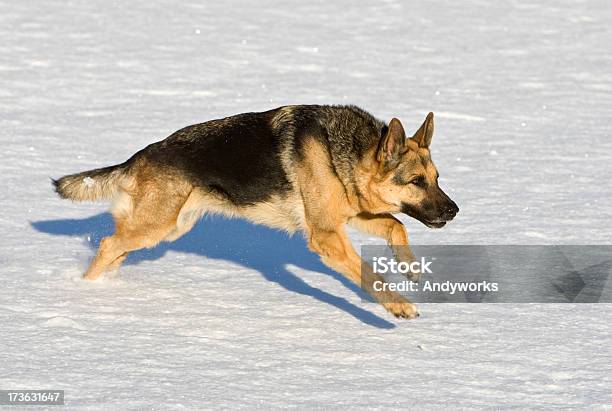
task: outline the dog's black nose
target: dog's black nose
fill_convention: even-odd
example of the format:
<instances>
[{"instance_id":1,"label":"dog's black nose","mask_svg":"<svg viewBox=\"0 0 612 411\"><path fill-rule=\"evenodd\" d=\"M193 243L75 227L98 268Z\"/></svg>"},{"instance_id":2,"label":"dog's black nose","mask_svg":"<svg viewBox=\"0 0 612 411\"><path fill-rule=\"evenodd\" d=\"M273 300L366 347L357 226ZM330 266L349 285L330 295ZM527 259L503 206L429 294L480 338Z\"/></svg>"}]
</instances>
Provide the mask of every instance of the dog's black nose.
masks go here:
<instances>
[{"instance_id":1,"label":"dog's black nose","mask_svg":"<svg viewBox=\"0 0 612 411\"><path fill-rule=\"evenodd\" d=\"M459 210L458 206L453 202L450 202L452 203L448 204L444 211L443 216L444 214L444 218L449 220L455 217Z\"/></svg>"}]
</instances>

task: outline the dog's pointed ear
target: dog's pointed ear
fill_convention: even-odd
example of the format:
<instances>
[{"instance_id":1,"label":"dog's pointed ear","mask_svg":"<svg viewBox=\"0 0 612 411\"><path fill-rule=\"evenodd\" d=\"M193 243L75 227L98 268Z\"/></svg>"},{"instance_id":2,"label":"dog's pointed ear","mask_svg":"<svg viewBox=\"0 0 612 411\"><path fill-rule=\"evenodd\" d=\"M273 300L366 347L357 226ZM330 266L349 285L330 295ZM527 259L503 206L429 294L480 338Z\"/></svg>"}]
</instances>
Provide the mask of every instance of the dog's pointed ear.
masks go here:
<instances>
[{"instance_id":1,"label":"dog's pointed ear","mask_svg":"<svg viewBox=\"0 0 612 411\"><path fill-rule=\"evenodd\" d=\"M424 122L414 135L412 138L419 146L423 148L427 148L430 146L433 135L434 129L434 116L431 111L427 116Z\"/></svg>"},{"instance_id":2,"label":"dog's pointed ear","mask_svg":"<svg viewBox=\"0 0 612 411\"><path fill-rule=\"evenodd\" d=\"M406 137L404 129L401 123L397 118L393 118L383 132L378 148L377 159L383 166L385 171L395 168L400 162L404 149L405 141Z\"/></svg>"}]
</instances>

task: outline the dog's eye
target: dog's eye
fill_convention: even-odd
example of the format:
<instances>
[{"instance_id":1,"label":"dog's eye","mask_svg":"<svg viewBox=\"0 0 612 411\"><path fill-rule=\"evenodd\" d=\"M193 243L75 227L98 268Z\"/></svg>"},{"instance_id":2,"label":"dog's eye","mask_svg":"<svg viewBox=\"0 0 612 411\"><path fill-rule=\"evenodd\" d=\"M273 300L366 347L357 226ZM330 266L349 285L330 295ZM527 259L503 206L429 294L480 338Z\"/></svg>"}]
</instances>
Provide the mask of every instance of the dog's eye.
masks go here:
<instances>
[{"instance_id":1,"label":"dog's eye","mask_svg":"<svg viewBox=\"0 0 612 411\"><path fill-rule=\"evenodd\" d=\"M418 177L412 180L410 183L419 187L425 187L426 185L426 183L425 178L421 176L422 177Z\"/></svg>"}]
</instances>

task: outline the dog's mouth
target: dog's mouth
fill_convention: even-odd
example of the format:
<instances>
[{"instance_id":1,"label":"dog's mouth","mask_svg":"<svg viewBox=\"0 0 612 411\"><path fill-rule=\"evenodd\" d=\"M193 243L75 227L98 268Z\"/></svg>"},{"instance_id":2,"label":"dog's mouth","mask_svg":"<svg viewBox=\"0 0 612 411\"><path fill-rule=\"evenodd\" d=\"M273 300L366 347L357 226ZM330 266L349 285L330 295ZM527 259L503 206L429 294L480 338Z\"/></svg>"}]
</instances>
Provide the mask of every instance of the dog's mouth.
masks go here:
<instances>
[{"instance_id":1,"label":"dog's mouth","mask_svg":"<svg viewBox=\"0 0 612 411\"><path fill-rule=\"evenodd\" d=\"M418 220L420 221L428 227L431 228L441 228L445 226L447 222L448 221L434 221Z\"/></svg>"},{"instance_id":2,"label":"dog's mouth","mask_svg":"<svg viewBox=\"0 0 612 411\"><path fill-rule=\"evenodd\" d=\"M419 221L427 227L436 229L444 227L448 221L452 220L452 218L448 219L441 217L437 216L432 219L427 218L421 210L411 205L403 203L401 209L402 212Z\"/></svg>"}]
</instances>

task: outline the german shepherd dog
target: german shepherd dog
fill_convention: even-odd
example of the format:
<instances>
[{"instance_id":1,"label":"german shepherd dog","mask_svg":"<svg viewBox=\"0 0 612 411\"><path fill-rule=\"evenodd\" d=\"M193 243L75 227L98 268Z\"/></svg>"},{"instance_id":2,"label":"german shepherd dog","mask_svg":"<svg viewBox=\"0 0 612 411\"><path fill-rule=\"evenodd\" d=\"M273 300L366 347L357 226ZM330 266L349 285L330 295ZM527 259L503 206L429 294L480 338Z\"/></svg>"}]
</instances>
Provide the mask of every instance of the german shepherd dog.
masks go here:
<instances>
[{"instance_id":1,"label":"german shepherd dog","mask_svg":"<svg viewBox=\"0 0 612 411\"><path fill-rule=\"evenodd\" d=\"M429 114L414 136L407 138L401 122L394 117L387 125L356 106L295 105L282 107L264 112L241 114L186 127L136 153L124 163L71 175L53 181L57 193L63 198L79 201L110 199L116 232L101 241L97 254L84 275L85 279L96 280L104 271L117 269L131 251L154 246L161 241L173 241L189 231L204 213L218 213L232 217L237 216L291 233L302 231L307 239L309 249L321 256L322 262L357 284L396 317L413 318L418 316L417 308L400 294L390 291L376 291L372 283L383 278L369 270L363 271L360 257L352 246L345 231L345 224L384 239L392 246L398 260L410 262L414 257L407 246L408 238L403 226L392 214L404 213L433 228L441 228L457 214L458 206L438 187L438 173L431 159L429 148L434 130L433 113Z\"/></svg>"}]
</instances>

